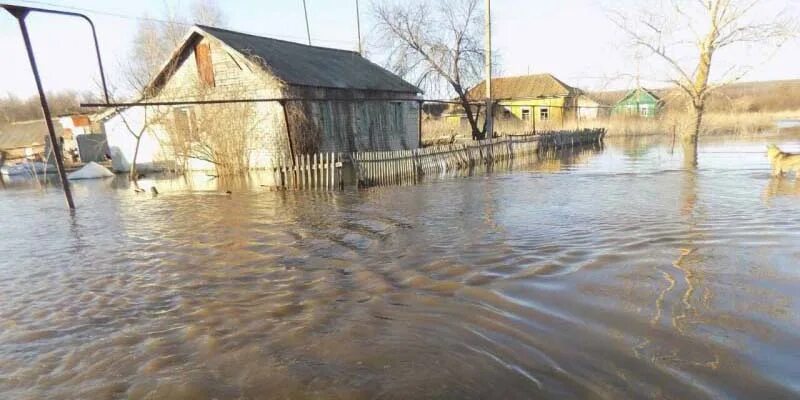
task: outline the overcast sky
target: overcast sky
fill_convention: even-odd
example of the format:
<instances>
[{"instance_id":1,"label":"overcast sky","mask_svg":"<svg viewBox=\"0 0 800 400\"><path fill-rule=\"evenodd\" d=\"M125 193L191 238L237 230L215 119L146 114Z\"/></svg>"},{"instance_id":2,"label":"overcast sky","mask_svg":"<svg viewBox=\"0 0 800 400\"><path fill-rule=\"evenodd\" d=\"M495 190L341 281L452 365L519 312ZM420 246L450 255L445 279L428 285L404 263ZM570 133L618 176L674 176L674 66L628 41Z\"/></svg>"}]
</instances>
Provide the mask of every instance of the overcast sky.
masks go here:
<instances>
[{"instance_id":1,"label":"overcast sky","mask_svg":"<svg viewBox=\"0 0 800 400\"><path fill-rule=\"evenodd\" d=\"M530 0L493 0L493 43L502 60L497 76L549 72L572 85L587 89L624 88L634 85L636 65L632 60L632 52L617 28L606 17L607 9L641 4L635 0L568 0L552 1ZM79 91L95 90L98 77L89 28L83 21L62 17L31 14L29 27L46 90L73 89ZM119 79L119 66L129 52L139 18L146 15L160 19L166 7L188 9L190 1L166 0L112 1L106 0L48 0L41 2L11 1L7 2L48 8L81 9L93 19L97 27L102 56L110 81ZM218 2L227 18L228 29L301 42L306 40L302 0L229 0ZM355 50L357 46L355 0L307 0L313 44ZM6 92L21 96L36 93L16 20L4 12L0 18L0 95ZM800 79L800 40L793 40L767 61L757 63L744 80ZM781 11L796 12L800 9L800 0L785 0L768 3L764 15ZM659 87L663 74L645 65L639 68L646 84ZM361 0L362 29L367 37L371 23L370 0ZM748 49L728 54L728 59L748 59ZM374 62L382 62L376 54Z\"/></svg>"}]
</instances>

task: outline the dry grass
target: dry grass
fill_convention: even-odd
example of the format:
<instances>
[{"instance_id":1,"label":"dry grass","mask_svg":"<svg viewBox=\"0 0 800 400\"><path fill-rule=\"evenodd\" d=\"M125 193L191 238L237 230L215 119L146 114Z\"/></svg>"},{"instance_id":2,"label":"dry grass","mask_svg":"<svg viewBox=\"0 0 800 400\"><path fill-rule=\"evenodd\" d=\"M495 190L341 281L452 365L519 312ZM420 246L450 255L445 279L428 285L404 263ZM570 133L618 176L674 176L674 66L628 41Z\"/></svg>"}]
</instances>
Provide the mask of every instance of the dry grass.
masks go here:
<instances>
[{"instance_id":1,"label":"dry grass","mask_svg":"<svg viewBox=\"0 0 800 400\"><path fill-rule=\"evenodd\" d=\"M423 119L422 128L422 139L423 145L444 144L471 140L471 129L468 123L464 121L457 123L440 118ZM517 119L509 119L497 118L494 123L494 129L495 136L500 136L526 134L534 134L534 129L533 124L529 121L524 121ZM584 120L577 123L568 121L562 124L560 121L547 123L537 122L535 132L540 133L549 131L570 130L597 127L602 127L602 124ZM479 124L483 124L482 117Z\"/></svg>"},{"instance_id":2,"label":"dry grass","mask_svg":"<svg viewBox=\"0 0 800 400\"><path fill-rule=\"evenodd\" d=\"M536 133L557 130L570 130L590 128L606 128L608 136L639 136L679 134L686 131L691 125L688 115L672 112L655 119L647 119L632 117L599 118L592 120L568 121L563 124L537 125ZM705 114L702 135L754 135L776 130L775 120L789 118L800 118L800 110L795 111L765 112L710 112ZM423 134L422 139L424 145L443 144L467 140L471 138L469 125L465 123L457 124L440 119L431 118L423 121ZM511 134L519 134L532 133L532 126L524 121L497 119L495 123L495 133L500 136Z\"/></svg>"},{"instance_id":3,"label":"dry grass","mask_svg":"<svg viewBox=\"0 0 800 400\"><path fill-rule=\"evenodd\" d=\"M705 113L701 135L755 135L776 130L775 121L784 118L795 118L800 116L800 110L793 112L711 112ZM631 136L654 135L679 133L684 132L690 127L690 120L686 114L669 113L657 119L609 119L602 124L607 130L609 136Z\"/></svg>"}]
</instances>

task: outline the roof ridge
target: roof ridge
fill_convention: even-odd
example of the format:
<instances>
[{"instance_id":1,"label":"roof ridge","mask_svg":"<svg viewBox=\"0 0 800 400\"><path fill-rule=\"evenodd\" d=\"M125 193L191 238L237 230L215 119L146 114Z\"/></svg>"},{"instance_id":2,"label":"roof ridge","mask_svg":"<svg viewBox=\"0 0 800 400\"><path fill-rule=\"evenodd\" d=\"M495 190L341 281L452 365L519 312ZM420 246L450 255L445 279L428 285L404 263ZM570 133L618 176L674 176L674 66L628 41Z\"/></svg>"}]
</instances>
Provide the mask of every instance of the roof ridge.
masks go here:
<instances>
[{"instance_id":1,"label":"roof ridge","mask_svg":"<svg viewBox=\"0 0 800 400\"><path fill-rule=\"evenodd\" d=\"M548 76L554 78L556 77L550 73L537 73L535 74L514 75L508 76L502 76L492 77L493 80L498 79L507 79L524 78L529 77L544 76Z\"/></svg>"},{"instance_id":2,"label":"roof ridge","mask_svg":"<svg viewBox=\"0 0 800 400\"><path fill-rule=\"evenodd\" d=\"M294 45L310 48L314 48L324 50L342 52L349 53L361 56L357 51L350 50L314 45L308 45L301 43L288 40L274 38L251 33L243 32L222 28L199 24L194 25L202 30L222 31L228 33L240 35L281 42Z\"/></svg>"},{"instance_id":3,"label":"roof ridge","mask_svg":"<svg viewBox=\"0 0 800 400\"><path fill-rule=\"evenodd\" d=\"M41 118L37 119L32 119L20 121L15 121L11 122L8 126L19 125L36 123L41 122L41 123L45 123L45 118ZM53 121L57 121L59 117L54 117L50 119Z\"/></svg>"}]
</instances>

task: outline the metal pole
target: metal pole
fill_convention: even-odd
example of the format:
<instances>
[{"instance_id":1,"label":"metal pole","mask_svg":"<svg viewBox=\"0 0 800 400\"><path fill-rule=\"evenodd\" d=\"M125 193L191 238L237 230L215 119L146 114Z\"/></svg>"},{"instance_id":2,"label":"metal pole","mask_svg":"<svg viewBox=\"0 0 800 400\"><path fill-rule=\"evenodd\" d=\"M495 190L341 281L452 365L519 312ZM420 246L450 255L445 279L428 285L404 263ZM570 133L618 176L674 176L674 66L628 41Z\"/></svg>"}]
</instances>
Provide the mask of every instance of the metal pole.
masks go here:
<instances>
[{"instance_id":1,"label":"metal pole","mask_svg":"<svg viewBox=\"0 0 800 400\"><path fill-rule=\"evenodd\" d=\"M13 15L23 12L37 12L69 16L78 17L84 19L89 23L92 33L99 70L106 103L110 103L109 98L104 69L100 54L98 41L95 27L91 19L85 15L78 13L29 7L10 5L4 4L0 4L0 7L4 8Z\"/></svg>"},{"instance_id":2,"label":"metal pole","mask_svg":"<svg viewBox=\"0 0 800 400\"><path fill-rule=\"evenodd\" d=\"M361 38L360 23L360 21L359 0L356 0L356 10L357 24L358 46L358 50L359 54L363 56L363 51Z\"/></svg>"},{"instance_id":3,"label":"metal pole","mask_svg":"<svg viewBox=\"0 0 800 400\"><path fill-rule=\"evenodd\" d=\"M311 45L311 40L309 23L308 18L306 3L306 0L303 0L303 4L305 19L306 26L307 30L308 44Z\"/></svg>"},{"instance_id":4,"label":"metal pole","mask_svg":"<svg viewBox=\"0 0 800 400\"><path fill-rule=\"evenodd\" d=\"M485 60L484 60L486 88L486 109L485 116L486 120L484 137L493 137L493 108L491 84L492 72L492 55L491 32L491 0L486 0L485 3L486 8L485 17Z\"/></svg>"},{"instance_id":5,"label":"metal pole","mask_svg":"<svg viewBox=\"0 0 800 400\"><path fill-rule=\"evenodd\" d=\"M38 69L33 52L26 24L25 19L29 12L28 9L9 6L5 6L6 10L14 16L18 20L29 60L39 94L41 106L47 127L52 148L55 154L57 170L62 184L67 203L70 209L74 211L75 207L68 180L67 180L63 163L60 143L55 134L52 118L41 81Z\"/></svg>"},{"instance_id":6,"label":"metal pole","mask_svg":"<svg viewBox=\"0 0 800 400\"><path fill-rule=\"evenodd\" d=\"M110 103L109 96L105 76L104 70L99 50L99 46L97 37L95 27L92 21L88 17L82 16L90 24L96 51L96 55L100 72L101 80L104 92L104 95L106 103Z\"/></svg>"}]
</instances>

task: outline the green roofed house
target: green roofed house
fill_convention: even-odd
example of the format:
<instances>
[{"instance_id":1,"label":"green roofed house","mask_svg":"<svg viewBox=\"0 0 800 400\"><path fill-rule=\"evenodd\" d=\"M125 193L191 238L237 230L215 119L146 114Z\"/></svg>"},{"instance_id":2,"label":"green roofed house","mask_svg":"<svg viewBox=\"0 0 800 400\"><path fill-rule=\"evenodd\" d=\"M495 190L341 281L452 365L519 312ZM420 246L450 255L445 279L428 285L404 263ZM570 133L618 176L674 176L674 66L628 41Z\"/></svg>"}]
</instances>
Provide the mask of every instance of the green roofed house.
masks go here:
<instances>
[{"instance_id":1,"label":"green roofed house","mask_svg":"<svg viewBox=\"0 0 800 400\"><path fill-rule=\"evenodd\" d=\"M612 110L612 115L637 116L645 118L654 118L662 111L663 105L663 101L651 91L643 88L637 88L629 92L619 101L615 104Z\"/></svg>"}]
</instances>

